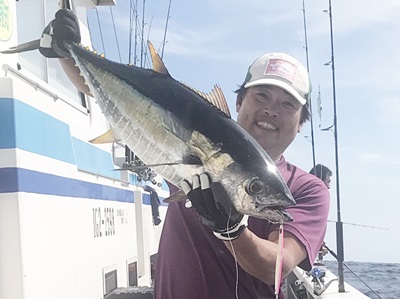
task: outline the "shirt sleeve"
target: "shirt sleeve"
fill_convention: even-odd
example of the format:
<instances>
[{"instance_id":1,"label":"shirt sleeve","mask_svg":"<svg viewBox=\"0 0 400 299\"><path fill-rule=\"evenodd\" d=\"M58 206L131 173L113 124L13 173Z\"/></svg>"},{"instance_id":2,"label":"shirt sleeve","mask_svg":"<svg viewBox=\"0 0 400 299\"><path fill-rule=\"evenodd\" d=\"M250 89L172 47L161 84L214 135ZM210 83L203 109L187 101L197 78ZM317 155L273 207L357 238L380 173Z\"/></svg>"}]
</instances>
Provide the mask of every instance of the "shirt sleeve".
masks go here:
<instances>
[{"instance_id":1,"label":"shirt sleeve","mask_svg":"<svg viewBox=\"0 0 400 299\"><path fill-rule=\"evenodd\" d=\"M302 172L292 183L289 187L296 201L296 205L285 209L293 218L292 222L284 224L284 230L294 235L304 246L307 252L307 258L298 265L305 270L311 270L313 264L323 241L325 236L327 225L327 219L329 211L330 199L329 191L323 182L319 179L307 173Z\"/></svg>"}]
</instances>

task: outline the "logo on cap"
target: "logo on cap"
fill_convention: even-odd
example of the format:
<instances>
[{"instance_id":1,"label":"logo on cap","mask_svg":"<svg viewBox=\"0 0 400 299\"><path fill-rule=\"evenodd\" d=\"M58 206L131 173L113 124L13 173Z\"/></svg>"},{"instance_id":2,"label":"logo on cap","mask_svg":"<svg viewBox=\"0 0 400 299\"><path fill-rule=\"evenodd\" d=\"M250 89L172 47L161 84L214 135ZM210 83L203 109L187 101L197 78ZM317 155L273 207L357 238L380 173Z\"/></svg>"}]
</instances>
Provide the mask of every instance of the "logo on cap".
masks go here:
<instances>
[{"instance_id":1,"label":"logo on cap","mask_svg":"<svg viewBox=\"0 0 400 299\"><path fill-rule=\"evenodd\" d=\"M279 59L270 59L265 70L264 75L268 75L277 76L281 77L293 83L295 75L297 70L297 66L285 60Z\"/></svg>"}]
</instances>

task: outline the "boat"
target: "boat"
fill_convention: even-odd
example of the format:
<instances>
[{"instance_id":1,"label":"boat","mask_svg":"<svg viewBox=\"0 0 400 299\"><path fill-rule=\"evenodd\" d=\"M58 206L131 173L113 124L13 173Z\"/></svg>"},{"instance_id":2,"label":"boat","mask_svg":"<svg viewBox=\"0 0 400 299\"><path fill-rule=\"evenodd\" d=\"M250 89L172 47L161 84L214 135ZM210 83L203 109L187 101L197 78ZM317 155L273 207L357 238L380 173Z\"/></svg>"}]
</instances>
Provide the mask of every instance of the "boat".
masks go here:
<instances>
[{"instance_id":1,"label":"boat","mask_svg":"<svg viewBox=\"0 0 400 299\"><path fill-rule=\"evenodd\" d=\"M109 129L108 123L93 99L78 92L65 75L57 59L46 59L36 51L10 55L0 54L0 63L3 71L0 77L0 298L24 299L33 298L49 299L126 298L151 298L158 244L167 207L161 200L169 195L165 181L149 169L143 173L129 171L130 167L140 164L140 160L123 144L116 142L109 144L93 144L88 141ZM59 7L57 1L46 1L46 7L40 5L43 1L2 0L0 7L2 21L0 25L0 50L7 49L20 43L38 38ZM337 279L322 263L316 263L312 271L307 272L297 268L286 278L285 291L288 299L319 298L324 299L369 298L347 284L345 293L338 292ZM89 8L117 5L115 0L82 0L63 1L76 13L80 23L83 44L92 45L86 15ZM152 197L155 193L160 199L159 206ZM158 210L159 216L153 214L154 209Z\"/></svg>"},{"instance_id":2,"label":"boat","mask_svg":"<svg viewBox=\"0 0 400 299\"><path fill-rule=\"evenodd\" d=\"M324 264L322 260L317 259L312 268L311 271L306 271L298 267L297 267L286 277L284 285L284 291L286 299L365 299L370 298L346 282L343 283L343 291L340 291L339 278Z\"/></svg>"},{"instance_id":3,"label":"boat","mask_svg":"<svg viewBox=\"0 0 400 299\"><path fill-rule=\"evenodd\" d=\"M168 195L166 183L151 172L140 174L126 170L114 171L137 162L134 155L122 144L93 144L88 141L109 130L108 123L93 99L80 94L64 74L57 59L46 59L37 51L8 55L0 54L1 73L0 80L0 298L25 299L31 298L66 299L104 298L117 288L142 286L151 289L154 277L154 266L162 224L155 226L151 203L151 190L143 186L151 187L160 198L159 219L163 219L167 208L161 200ZM0 46L2 50L30 40L39 38L44 27L54 16L59 7L57 1L30 1L4 0L0 3L1 20L0 29ZM68 3L78 17L81 27L83 44L91 45L90 36L85 12L99 5L115 5L115 1L109 0L92 1L80 0Z\"/></svg>"}]
</instances>

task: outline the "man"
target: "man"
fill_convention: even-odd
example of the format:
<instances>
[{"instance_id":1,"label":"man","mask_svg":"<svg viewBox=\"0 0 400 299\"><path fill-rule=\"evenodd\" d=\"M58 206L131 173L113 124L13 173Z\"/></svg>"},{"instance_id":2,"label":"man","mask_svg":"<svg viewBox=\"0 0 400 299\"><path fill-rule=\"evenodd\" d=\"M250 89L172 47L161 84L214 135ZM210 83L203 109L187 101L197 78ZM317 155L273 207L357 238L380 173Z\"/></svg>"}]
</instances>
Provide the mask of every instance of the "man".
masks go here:
<instances>
[{"instance_id":1,"label":"man","mask_svg":"<svg viewBox=\"0 0 400 299\"><path fill-rule=\"evenodd\" d=\"M293 217L295 221L284 225L283 277L287 275L295 266L299 265L306 270L310 270L324 237L329 206L329 193L320 180L285 161L283 154L309 116L308 103L310 84L307 72L303 66L293 58L285 54L274 53L261 56L250 66L245 81L237 92L237 122L255 138L275 162L297 202L297 206L286 209ZM278 226L263 220L250 217L247 226L236 239L229 241L222 241L198 220L195 209L186 207L184 203L174 203L169 206L160 243L156 280L156 298L235 298L237 292L238 298L275 298L273 288L275 273L275 263L278 250ZM189 189L188 195L191 200L196 200ZM209 216L200 214L200 218Z\"/></svg>"},{"instance_id":2,"label":"man","mask_svg":"<svg viewBox=\"0 0 400 299\"><path fill-rule=\"evenodd\" d=\"M333 174L331 170L327 167L321 164L317 164L311 169L309 173L312 174L322 180L328 189L330 189L331 178Z\"/></svg>"},{"instance_id":3,"label":"man","mask_svg":"<svg viewBox=\"0 0 400 299\"><path fill-rule=\"evenodd\" d=\"M278 251L279 224L273 224L261 219L243 217L237 211L233 211L234 217L227 217L228 213L215 204L213 194L210 190L207 174L194 177L192 182L185 182L181 187L187 194L191 202L176 202L169 205L161 238L156 267L155 290L155 298L187 299L275 298L274 292L275 264ZM237 101L238 123L252 135L273 159L297 202L296 206L286 209L294 218L293 222L284 224L283 260L282 267L284 277L298 265L309 271L324 238L329 204L329 193L320 180L285 161L283 154L309 117L308 104L310 85L307 70L297 61L288 55L276 53L262 55L250 66L246 79L237 93ZM79 41L79 29L72 16L67 12L59 11L51 24L53 30L45 30L41 52L48 57L64 57L60 40ZM82 92L85 87L73 66L72 58L61 59L65 71ZM231 225L222 233L215 223L221 223L221 218ZM211 210L201 208L205 202ZM219 202L225 201L229 203L229 199L218 198ZM178 187L171 186L172 191Z\"/></svg>"},{"instance_id":4,"label":"man","mask_svg":"<svg viewBox=\"0 0 400 299\"><path fill-rule=\"evenodd\" d=\"M331 170L327 167L321 164L317 164L311 169L309 173L317 177L322 180L328 189L330 189L331 178L333 174ZM328 246L327 248L325 242L323 242L321 246L320 251L318 255L318 258L321 262L324 256L329 253Z\"/></svg>"}]
</instances>

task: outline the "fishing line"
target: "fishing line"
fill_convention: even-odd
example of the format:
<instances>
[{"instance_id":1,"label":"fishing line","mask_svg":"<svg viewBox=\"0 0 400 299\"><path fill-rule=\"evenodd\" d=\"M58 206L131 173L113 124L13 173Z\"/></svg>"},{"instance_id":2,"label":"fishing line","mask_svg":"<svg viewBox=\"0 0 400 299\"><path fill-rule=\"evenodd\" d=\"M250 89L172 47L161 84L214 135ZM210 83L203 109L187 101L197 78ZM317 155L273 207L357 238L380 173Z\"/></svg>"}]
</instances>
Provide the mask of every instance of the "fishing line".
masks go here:
<instances>
[{"instance_id":1,"label":"fishing line","mask_svg":"<svg viewBox=\"0 0 400 299\"><path fill-rule=\"evenodd\" d=\"M278 244L277 242L278 247L276 260L275 271L275 298L278 299L279 296L282 277L283 259L284 239L283 240L284 235L283 224L283 219L282 219L279 226L279 231Z\"/></svg>"},{"instance_id":2,"label":"fishing line","mask_svg":"<svg viewBox=\"0 0 400 299\"><path fill-rule=\"evenodd\" d=\"M234 247L231 239L230 238L229 242L232 249L232 254L234 258L235 262L235 295L236 299L239 299L238 293L239 281L239 275L238 264L236 255ZM229 229L229 222L231 218L232 214L232 207L230 207L229 216L227 220L226 226L227 232Z\"/></svg>"}]
</instances>

